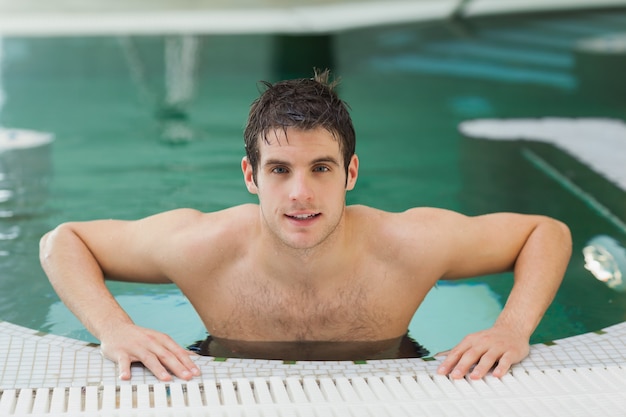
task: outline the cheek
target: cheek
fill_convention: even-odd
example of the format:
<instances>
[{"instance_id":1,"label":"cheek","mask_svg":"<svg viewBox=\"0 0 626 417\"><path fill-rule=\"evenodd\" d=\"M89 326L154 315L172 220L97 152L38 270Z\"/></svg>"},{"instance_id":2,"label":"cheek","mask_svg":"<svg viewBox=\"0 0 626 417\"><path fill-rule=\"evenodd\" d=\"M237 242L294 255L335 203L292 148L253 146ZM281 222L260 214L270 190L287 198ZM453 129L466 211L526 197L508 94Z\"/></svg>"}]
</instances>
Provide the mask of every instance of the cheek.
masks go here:
<instances>
[{"instance_id":1,"label":"cheek","mask_svg":"<svg viewBox=\"0 0 626 417\"><path fill-rule=\"evenodd\" d=\"M281 199L280 194L279 188L271 185L266 182L262 182L257 188L258 190L257 197L259 201L259 204L267 208L268 212L274 210L269 208L278 206Z\"/></svg>"}]
</instances>

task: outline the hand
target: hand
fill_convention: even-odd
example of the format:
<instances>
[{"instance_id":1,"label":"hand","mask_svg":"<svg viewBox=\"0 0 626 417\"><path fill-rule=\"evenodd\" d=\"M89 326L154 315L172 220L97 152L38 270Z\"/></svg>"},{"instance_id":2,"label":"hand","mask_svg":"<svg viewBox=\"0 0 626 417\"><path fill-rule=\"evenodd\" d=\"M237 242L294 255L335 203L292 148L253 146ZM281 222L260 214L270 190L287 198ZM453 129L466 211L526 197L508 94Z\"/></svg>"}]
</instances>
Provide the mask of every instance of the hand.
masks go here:
<instances>
[{"instance_id":1,"label":"hand","mask_svg":"<svg viewBox=\"0 0 626 417\"><path fill-rule=\"evenodd\" d=\"M470 378L476 380L483 377L495 366L492 375L496 377L501 377L505 375L513 364L518 363L528 355L530 350L528 339L507 329L494 327L489 329L468 335L455 347L451 350L443 353L448 355L438 369L438 374L447 375L454 379L460 379L467 375L471 368Z\"/></svg>"},{"instance_id":2,"label":"hand","mask_svg":"<svg viewBox=\"0 0 626 417\"><path fill-rule=\"evenodd\" d=\"M188 381L195 376L200 375L200 370L189 357L196 354L181 347L168 336L162 333L130 324L125 324L114 329L102 339L101 350L103 356L118 364L120 380L129 380L131 376L130 365L134 362L142 362L160 381L170 381L172 377L171 373L177 377Z\"/></svg>"}]
</instances>

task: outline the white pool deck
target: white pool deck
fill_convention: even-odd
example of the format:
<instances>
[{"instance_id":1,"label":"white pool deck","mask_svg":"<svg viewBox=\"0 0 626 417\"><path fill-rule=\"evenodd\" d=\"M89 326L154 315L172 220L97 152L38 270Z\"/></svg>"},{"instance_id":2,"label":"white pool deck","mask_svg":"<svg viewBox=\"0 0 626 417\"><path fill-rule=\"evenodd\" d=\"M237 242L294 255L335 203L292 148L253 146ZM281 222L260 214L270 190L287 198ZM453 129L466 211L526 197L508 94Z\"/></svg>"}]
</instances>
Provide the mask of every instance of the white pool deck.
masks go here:
<instances>
[{"instance_id":1,"label":"white pool deck","mask_svg":"<svg viewBox=\"0 0 626 417\"><path fill-rule=\"evenodd\" d=\"M195 359L203 375L192 382L177 380L162 384L141 366L134 367L131 381L117 380L115 365L101 356L97 346L68 338L43 333L0 321L0 416L74 415L79 416L109 415L174 416L216 415L221 416L499 416L626 416L626 322L599 331L532 346L530 355L501 380L490 376L477 381L466 379L454 380L435 374L440 359L375 360L356 363L341 361L333 362L226 359L199 356Z\"/></svg>"}]
</instances>

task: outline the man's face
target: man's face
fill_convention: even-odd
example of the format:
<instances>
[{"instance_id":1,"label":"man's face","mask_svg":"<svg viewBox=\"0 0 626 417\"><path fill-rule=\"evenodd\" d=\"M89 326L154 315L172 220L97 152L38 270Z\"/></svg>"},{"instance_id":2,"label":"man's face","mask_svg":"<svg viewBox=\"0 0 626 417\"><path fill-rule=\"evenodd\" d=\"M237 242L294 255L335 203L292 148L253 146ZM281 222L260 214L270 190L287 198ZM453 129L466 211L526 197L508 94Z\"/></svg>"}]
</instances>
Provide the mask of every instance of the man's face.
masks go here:
<instances>
[{"instance_id":1,"label":"man's face","mask_svg":"<svg viewBox=\"0 0 626 417\"><path fill-rule=\"evenodd\" d=\"M258 195L263 224L271 234L284 244L295 249L306 249L315 247L329 238L341 223L345 207L345 193L355 186L358 170L358 159L354 155L349 165L347 180L342 156L338 142L329 131L322 128L306 131L288 128L286 132L280 129L271 130L267 135L269 143L259 139L259 161L256 184L252 177L252 168L245 157L242 163L246 184L250 192Z\"/></svg>"}]
</instances>

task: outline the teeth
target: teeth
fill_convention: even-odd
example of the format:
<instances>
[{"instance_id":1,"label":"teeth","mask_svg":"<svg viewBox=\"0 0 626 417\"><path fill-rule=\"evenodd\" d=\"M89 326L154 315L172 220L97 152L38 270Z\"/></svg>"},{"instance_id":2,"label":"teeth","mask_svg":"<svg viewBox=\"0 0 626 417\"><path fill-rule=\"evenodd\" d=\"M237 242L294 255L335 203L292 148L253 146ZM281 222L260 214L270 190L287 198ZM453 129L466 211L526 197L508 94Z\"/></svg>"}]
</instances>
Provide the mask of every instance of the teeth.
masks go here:
<instances>
[{"instance_id":1,"label":"teeth","mask_svg":"<svg viewBox=\"0 0 626 417\"><path fill-rule=\"evenodd\" d=\"M297 219L301 219L302 220L311 218L315 216L315 214L301 214L303 215L298 215L290 216Z\"/></svg>"}]
</instances>

